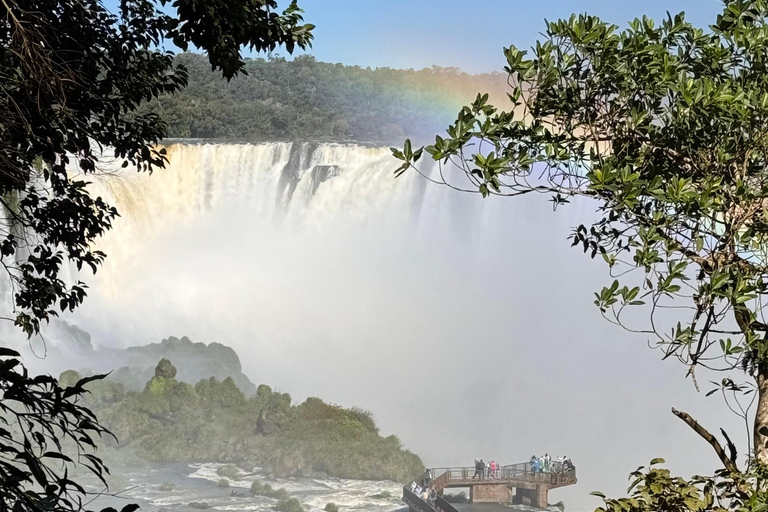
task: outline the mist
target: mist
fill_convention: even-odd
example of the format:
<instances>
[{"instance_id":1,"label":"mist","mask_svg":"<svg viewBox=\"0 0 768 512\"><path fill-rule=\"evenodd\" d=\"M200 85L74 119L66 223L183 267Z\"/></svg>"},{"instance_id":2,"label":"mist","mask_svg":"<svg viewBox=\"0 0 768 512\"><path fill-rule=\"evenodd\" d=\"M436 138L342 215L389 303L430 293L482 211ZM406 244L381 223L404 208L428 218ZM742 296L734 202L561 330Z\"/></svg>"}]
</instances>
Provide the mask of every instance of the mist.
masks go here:
<instances>
[{"instance_id":1,"label":"mist","mask_svg":"<svg viewBox=\"0 0 768 512\"><path fill-rule=\"evenodd\" d=\"M430 467L471 464L474 458L496 459L505 464L526 461L534 454L568 455L577 466L578 485L553 491L549 501L564 500L569 510L590 510L601 503L587 494L596 489L614 496L625 493L628 473L656 457L664 457L674 474L712 473L719 461L690 429L670 413L671 406L687 411L710 430L725 426L740 447L745 447L744 428L716 397L706 398L685 378L685 369L646 347L647 340L606 323L593 303L593 292L610 282L604 262L590 259L567 241L571 226L590 220L595 206L584 200L554 211L545 196L486 200L430 184L414 174L395 180L392 172L397 165L386 148L326 144L309 149L296 167L290 168L291 144L227 145L178 144L170 147L170 167L150 177L128 173L95 183L93 190L114 203L122 216L99 246L110 256L95 277L89 278L89 297L82 308L65 319L88 331L99 347L122 347L157 342L171 335L209 343L215 341L235 348L250 379L290 393L296 402L312 395L345 406L359 406L372 411L384 435L394 433ZM77 362L50 357L37 366L57 372ZM318 165L338 166L338 174L319 181L311 171Z\"/></svg>"}]
</instances>

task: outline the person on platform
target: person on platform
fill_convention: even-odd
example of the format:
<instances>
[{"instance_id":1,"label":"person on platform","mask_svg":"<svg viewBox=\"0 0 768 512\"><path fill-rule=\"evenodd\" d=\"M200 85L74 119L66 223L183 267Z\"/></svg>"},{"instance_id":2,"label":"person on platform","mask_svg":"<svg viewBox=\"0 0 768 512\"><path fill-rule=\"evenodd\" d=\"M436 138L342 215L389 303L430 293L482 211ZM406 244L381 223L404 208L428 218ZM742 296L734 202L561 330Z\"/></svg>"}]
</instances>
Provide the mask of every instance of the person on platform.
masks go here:
<instances>
[{"instance_id":1,"label":"person on platform","mask_svg":"<svg viewBox=\"0 0 768 512\"><path fill-rule=\"evenodd\" d=\"M475 459L475 472L472 478L473 480L476 478L481 478L482 480L482 467L480 461L481 460Z\"/></svg>"},{"instance_id":2,"label":"person on platform","mask_svg":"<svg viewBox=\"0 0 768 512\"><path fill-rule=\"evenodd\" d=\"M534 474L538 474L541 470L541 466L540 461L538 458L534 457L534 459L532 463L532 469Z\"/></svg>"},{"instance_id":3,"label":"person on platform","mask_svg":"<svg viewBox=\"0 0 768 512\"><path fill-rule=\"evenodd\" d=\"M432 487L429 494L429 498L428 502L430 506L434 507L436 502L437 494L436 490Z\"/></svg>"}]
</instances>

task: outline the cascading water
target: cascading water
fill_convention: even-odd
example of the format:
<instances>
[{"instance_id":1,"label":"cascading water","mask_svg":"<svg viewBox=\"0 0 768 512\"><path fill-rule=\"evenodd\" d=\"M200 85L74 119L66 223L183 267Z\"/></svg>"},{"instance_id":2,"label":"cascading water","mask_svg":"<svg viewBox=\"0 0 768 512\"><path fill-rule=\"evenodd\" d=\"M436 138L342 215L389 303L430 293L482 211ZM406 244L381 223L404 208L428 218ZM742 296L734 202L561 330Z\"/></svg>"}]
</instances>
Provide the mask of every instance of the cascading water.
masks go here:
<instances>
[{"instance_id":1,"label":"cascading water","mask_svg":"<svg viewBox=\"0 0 768 512\"><path fill-rule=\"evenodd\" d=\"M476 457L506 461L527 460L533 454L569 455L577 465L581 485L552 494L579 510L599 505L585 497L593 489L622 494L625 473L661 454L681 473L711 473L713 463L690 458L700 448L695 436L667 436L665 431L679 427L667 408L680 404L697 404L678 367L661 365L643 343L603 322L592 304L592 293L609 282L604 265L567 248L568 227L591 220L591 204L579 201L554 215L543 197L485 200L428 183L413 172L394 180L397 164L387 148L351 144L303 143L224 144L180 142L168 144L169 165L150 176L120 170L119 162L103 161L104 174L90 189L117 207L121 216L98 245L109 257L96 276L84 276L91 288L85 305L67 319L90 332L96 345L117 346L153 343L172 335L232 346L240 355L244 372L256 383L267 383L298 398L315 395L347 406L358 405L373 411L384 434L395 433L429 465L466 465ZM56 356L35 364L50 372L88 365L66 345ZM689 405L689 412L705 424L722 425L722 410Z\"/></svg>"}]
</instances>

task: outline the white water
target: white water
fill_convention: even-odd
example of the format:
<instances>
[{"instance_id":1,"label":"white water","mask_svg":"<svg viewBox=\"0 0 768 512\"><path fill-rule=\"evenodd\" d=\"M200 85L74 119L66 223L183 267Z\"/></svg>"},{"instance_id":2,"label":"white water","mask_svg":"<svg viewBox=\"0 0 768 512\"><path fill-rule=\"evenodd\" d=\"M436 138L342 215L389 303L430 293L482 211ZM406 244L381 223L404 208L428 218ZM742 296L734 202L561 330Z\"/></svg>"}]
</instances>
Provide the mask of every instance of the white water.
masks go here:
<instances>
[{"instance_id":1,"label":"white water","mask_svg":"<svg viewBox=\"0 0 768 512\"><path fill-rule=\"evenodd\" d=\"M550 502L565 500L570 510L587 510L600 504L587 494L594 489L623 496L628 472L660 455L666 458L675 474L712 473L718 461L702 456L701 442L669 413L670 406L685 409L710 429L724 425L738 438L740 425L724 414L720 403L696 393L680 367L664 363L638 339L603 322L592 302L592 293L609 282L604 265L568 248L569 227L590 218L590 204L578 203L553 214L544 197L485 200L429 184L412 174L393 180L396 163L386 148L331 144L294 148L288 143L263 144L176 144L169 146L170 166L150 176L126 172L93 185L93 191L116 205L122 216L99 245L110 257L90 283L89 300L70 320L88 330L99 345L122 346L155 342L171 335L234 346L251 380L291 392L296 399L314 395L347 406L358 405L373 411L385 435L395 433L430 466L468 465L476 456L511 463L530 459L531 454L569 455L577 465L579 485L551 493ZM49 368L88 364L63 352L40 365ZM313 180L313 168L336 165L327 181ZM291 176L296 189L288 200ZM105 161L106 171L120 168Z\"/></svg>"},{"instance_id":2,"label":"white water","mask_svg":"<svg viewBox=\"0 0 768 512\"><path fill-rule=\"evenodd\" d=\"M190 503L205 503L213 511L225 511L272 512L277 499L249 495L252 481L259 480L277 489L284 489L301 502L309 512L321 512L327 503L334 503L346 512L387 512L403 508L401 485L388 481L367 481L336 479L292 479L266 480L261 474L245 474L240 478L230 482L230 488L221 488L216 485L221 478L216 472L220 464L171 464L150 468L118 468L120 486L112 484L109 492L118 494L119 498L103 497L93 503L94 509L110 506L119 509L127 503L137 502L143 511L150 512L161 510L194 511ZM164 483L172 484L172 490L164 490L160 487ZM387 492L391 497L385 498Z\"/></svg>"}]
</instances>

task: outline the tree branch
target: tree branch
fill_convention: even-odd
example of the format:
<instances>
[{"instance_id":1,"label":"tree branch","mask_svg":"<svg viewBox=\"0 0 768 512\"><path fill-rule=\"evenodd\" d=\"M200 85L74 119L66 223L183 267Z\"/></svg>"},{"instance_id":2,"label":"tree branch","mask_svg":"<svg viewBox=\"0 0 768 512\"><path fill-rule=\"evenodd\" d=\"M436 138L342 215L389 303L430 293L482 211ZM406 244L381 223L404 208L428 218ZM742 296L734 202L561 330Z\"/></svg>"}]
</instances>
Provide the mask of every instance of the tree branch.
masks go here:
<instances>
[{"instance_id":1,"label":"tree branch","mask_svg":"<svg viewBox=\"0 0 768 512\"><path fill-rule=\"evenodd\" d=\"M735 464L737 459L737 450L735 445L730 438L725 430L722 427L720 430L722 434L726 440L729 451L729 457Z\"/></svg>"},{"instance_id":2,"label":"tree branch","mask_svg":"<svg viewBox=\"0 0 768 512\"><path fill-rule=\"evenodd\" d=\"M712 446L726 469L733 473L738 473L739 471L734 461L727 456L722 446L716 438L688 414L684 412L672 408L672 413L687 424L697 433Z\"/></svg>"}]
</instances>

